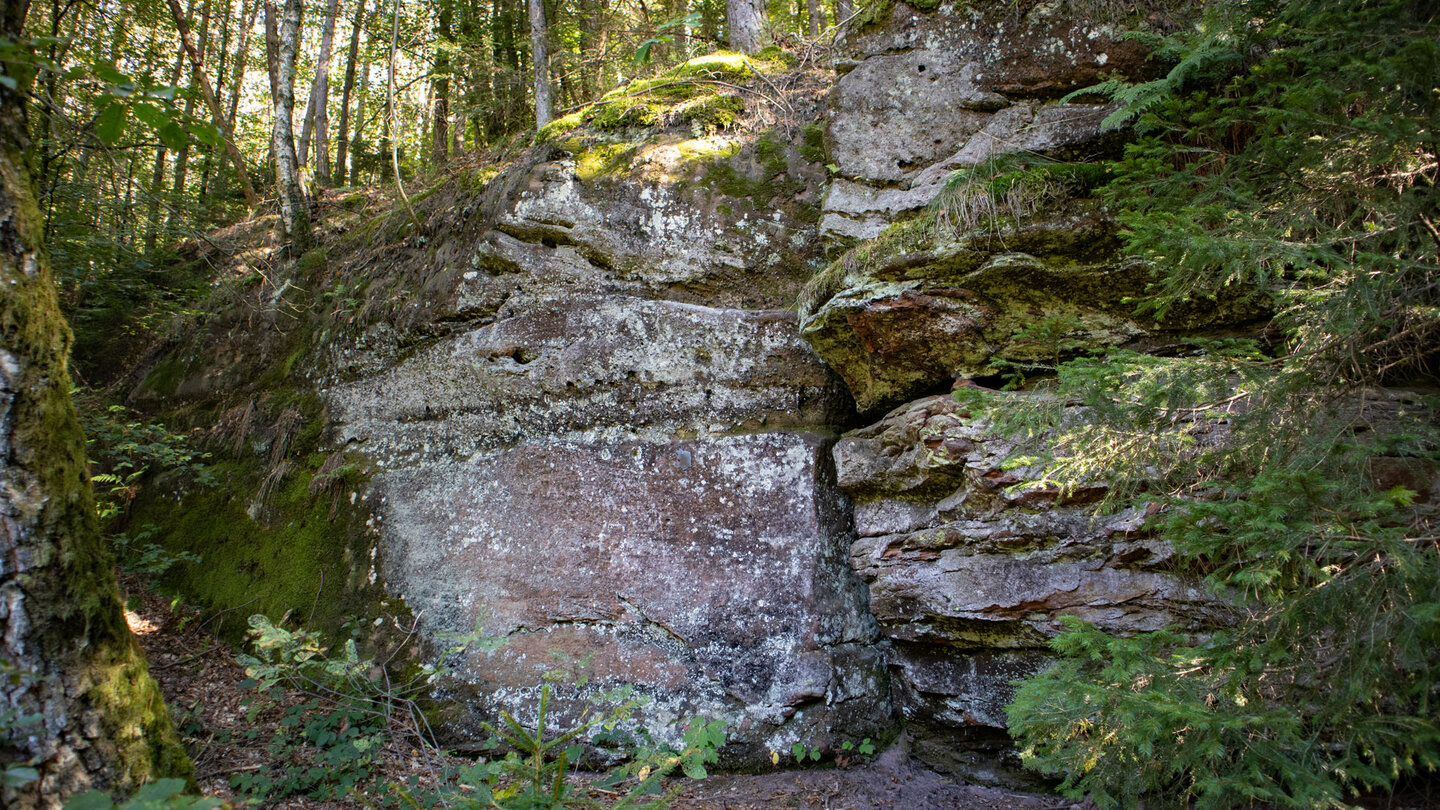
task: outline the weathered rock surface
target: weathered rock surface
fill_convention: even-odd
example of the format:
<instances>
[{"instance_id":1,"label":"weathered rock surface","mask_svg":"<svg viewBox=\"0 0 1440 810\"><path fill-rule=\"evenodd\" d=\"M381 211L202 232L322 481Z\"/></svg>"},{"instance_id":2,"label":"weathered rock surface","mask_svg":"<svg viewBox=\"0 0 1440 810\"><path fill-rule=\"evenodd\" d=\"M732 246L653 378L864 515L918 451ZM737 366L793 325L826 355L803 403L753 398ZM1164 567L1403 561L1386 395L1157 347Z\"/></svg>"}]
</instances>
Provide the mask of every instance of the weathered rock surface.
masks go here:
<instances>
[{"instance_id":1,"label":"weathered rock surface","mask_svg":"<svg viewBox=\"0 0 1440 810\"><path fill-rule=\"evenodd\" d=\"M873 413L947 385L955 378L990 374L992 360L1027 363L1052 361L1057 351L1122 345L1148 333L1156 325L1135 315L1132 297L1141 294L1150 277L1145 264L1119 259L1113 229L1101 219L1078 218L1029 224L1013 232L952 237L942 232L910 246L883 244L843 260L812 282L800 307L803 335L845 380L862 412Z\"/></svg>"},{"instance_id":2,"label":"weathered rock surface","mask_svg":"<svg viewBox=\"0 0 1440 810\"><path fill-rule=\"evenodd\" d=\"M810 135L741 145L668 133L540 147L479 190L454 191L449 208L431 199L415 226L385 223L381 246L333 256L308 286L245 287L255 305L212 320L136 385L136 400L192 403L199 414L230 390L280 400L291 419L261 447L246 408L227 401L234 453L269 459L266 480L285 476L289 441L308 417L330 458L369 457L370 482L333 490L358 493L379 539L372 559L350 553L370 587L404 598L454 701L444 730L461 746L501 709L531 717L543 674L560 669L585 685L559 687L567 710L622 682L652 699L641 714L652 731L695 713L729 722L728 765L760 765L798 741L813 749L886 734L898 706L926 757L977 778L1012 782L1003 711L1014 681L1039 667L1061 616L1076 615L1122 634L1204 619L1205 593L1164 573L1166 547L1141 534L1133 511L1093 520L1085 506L1098 492L1011 491L1028 473L1001 465L1012 447L934 392L1001 361L1042 364L1083 349L1166 341L1174 331L1242 317L1220 305L1170 314L1162 327L1133 313L1149 277L1145 266L1120 260L1114 227L1093 201L1067 198L1035 216L995 216L975 227L941 217L904 223L819 273L824 236L867 237L932 200L951 171L1017 150L1080 158L1107 148L1098 125L1109 108L1055 101L1108 70L1132 71L1143 55L1101 26L1067 23L1052 4L993 3L920 14L901 4L848 40L858 58L831 98L827 157L838 167L817 228L824 161ZM449 656L450 639L478 627L505 644ZM328 313L286 332L309 292ZM860 418L880 422L835 440Z\"/></svg>"},{"instance_id":3,"label":"weathered rock surface","mask_svg":"<svg viewBox=\"0 0 1440 810\"><path fill-rule=\"evenodd\" d=\"M1162 570L1171 550L1163 543L1138 531L1144 516L1137 508L1098 518L1088 508L1104 491L1100 484L1065 497L1053 488L1015 489L1037 471L1004 465L1015 444L992 433L949 396L936 396L911 402L870 426L844 436L834 449L839 487L854 499L856 540L852 547L852 564L870 588L870 605L883 634L892 641L890 663L898 707L932 759L975 778L1006 782L1016 778L1003 733L1013 681L1033 673L1046 662L1045 642L1060 631L1059 617L1073 615L1119 635L1152 630L1175 624L1195 626L1212 616L1213 603L1202 586L1180 580Z\"/></svg>"},{"instance_id":4,"label":"weathered rock surface","mask_svg":"<svg viewBox=\"0 0 1440 810\"><path fill-rule=\"evenodd\" d=\"M652 699L642 712L649 727L663 733L676 718L703 714L729 723L728 762L756 764L800 740L809 745L882 733L891 716L885 668L863 586L849 566L849 503L834 486L831 436L854 412L843 386L800 337L791 311L726 309L652 297L674 284L755 270L723 248L724 224L642 188L650 213L597 205L564 164L536 169L455 278L455 312L479 313L469 327L368 374L359 353L336 355L335 383L325 394L338 441L368 454L377 464L368 496L382 539L377 565L391 591L403 597L431 639L477 627L507 641L499 649L471 651L453 665L449 693L457 699L449 731L463 738L483 739L477 724L505 708L523 717L533 709L542 674L560 668L588 681L584 689L561 690L573 711L589 695L625 683Z\"/></svg>"},{"instance_id":5,"label":"weathered rock surface","mask_svg":"<svg viewBox=\"0 0 1440 810\"><path fill-rule=\"evenodd\" d=\"M1018 12L1016 5L996 4L978 7L947 3L931 14L896 2L886 19L847 37L844 43L854 54L833 92L828 131L831 159L840 172L825 201L821 230L828 236L861 239L877 236L898 214L925 206L937 195L951 170L978 164L995 155L1014 152L1051 153L1098 150L1103 134L1099 123L1112 108L1090 104L1059 104L1054 100L1072 90L1095 83L1101 72L1134 72L1145 55L1133 42L1119 41L1109 26L1080 22L1043 3Z\"/></svg>"}]
</instances>

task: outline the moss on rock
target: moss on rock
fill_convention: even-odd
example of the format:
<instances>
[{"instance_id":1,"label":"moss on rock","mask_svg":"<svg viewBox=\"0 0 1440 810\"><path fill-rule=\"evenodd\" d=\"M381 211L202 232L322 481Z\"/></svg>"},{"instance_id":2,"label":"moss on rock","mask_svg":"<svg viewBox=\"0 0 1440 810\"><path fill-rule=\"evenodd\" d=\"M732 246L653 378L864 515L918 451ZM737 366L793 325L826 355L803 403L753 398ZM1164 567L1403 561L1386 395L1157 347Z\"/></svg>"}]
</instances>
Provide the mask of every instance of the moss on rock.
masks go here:
<instances>
[{"instance_id":1,"label":"moss on rock","mask_svg":"<svg viewBox=\"0 0 1440 810\"><path fill-rule=\"evenodd\" d=\"M158 526L157 541L173 552L187 552L201 557L201 563L176 565L163 579L163 584L210 611L226 611L220 629L233 639L244 633L247 616L260 612L277 618L289 614L300 617L302 623L332 634L350 619L368 616L383 593L373 579L372 534L365 525L366 511L349 499L364 486L356 463L338 477L328 473L315 483L324 458L316 453L287 474L240 462L224 462L213 471L223 486L190 492L180 499L166 495L137 502L130 521Z\"/></svg>"}]
</instances>

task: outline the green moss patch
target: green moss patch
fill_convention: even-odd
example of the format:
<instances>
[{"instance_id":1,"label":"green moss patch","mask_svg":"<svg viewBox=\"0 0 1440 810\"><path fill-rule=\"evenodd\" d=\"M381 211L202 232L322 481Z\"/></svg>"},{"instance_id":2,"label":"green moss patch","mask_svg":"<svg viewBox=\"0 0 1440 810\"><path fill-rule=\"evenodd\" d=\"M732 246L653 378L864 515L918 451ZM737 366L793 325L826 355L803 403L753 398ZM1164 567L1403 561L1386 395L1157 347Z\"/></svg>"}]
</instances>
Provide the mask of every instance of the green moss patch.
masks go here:
<instances>
[{"instance_id":1,"label":"green moss patch","mask_svg":"<svg viewBox=\"0 0 1440 810\"><path fill-rule=\"evenodd\" d=\"M689 100L678 105L673 110L674 116L681 122L690 124L697 134L711 134L731 127L745 111L744 101L736 95L716 94Z\"/></svg>"},{"instance_id":2,"label":"green moss patch","mask_svg":"<svg viewBox=\"0 0 1440 810\"><path fill-rule=\"evenodd\" d=\"M143 656L132 636L118 644L108 653L90 662L88 674L90 686L86 694L89 702L96 707L105 729L104 738L113 741L117 772L125 780L124 789L132 790L147 782L162 778L184 778L193 790L199 788L194 782L194 768L176 732L158 686L148 673Z\"/></svg>"},{"instance_id":3,"label":"green moss patch","mask_svg":"<svg viewBox=\"0 0 1440 810\"><path fill-rule=\"evenodd\" d=\"M538 141L552 140L587 123L601 130L660 127L677 122L688 123L707 133L730 127L744 111L744 101L734 92L740 84L753 80L757 71L762 73L785 69L785 61L778 59L753 58L733 52L716 52L687 61L653 78L634 80L607 93L594 104L549 124L537 134Z\"/></svg>"},{"instance_id":4,"label":"green moss patch","mask_svg":"<svg viewBox=\"0 0 1440 810\"><path fill-rule=\"evenodd\" d=\"M828 152L826 144L824 128L818 124L810 124L804 130L802 143L799 149L800 154L805 160L815 163L826 163Z\"/></svg>"},{"instance_id":5,"label":"green moss patch","mask_svg":"<svg viewBox=\"0 0 1440 810\"><path fill-rule=\"evenodd\" d=\"M555 140L569 133L580 126L585 122L587 110L580 110L554 120L537 131L536 139L537 143L543 143Z\"/></svg>"},{"instance_id":6,"label":"green moss patch","mask_svg":"<svg viewBox=\"0 0 1440 810\"><path fill-rule=\"evenodd\" d=\"M226 483L216 488L191 492L179 500L165 495L137 503L131 517L132 525L153 524L160 528L156 539L171 552L186 552L200 556L202 562L176 565L161 582L208 611L223 612L220 630L231 639L243 636L249 614L263 613L276 618L290 614L306 625L332 634L349 620L369 615L384 592L369 580L371 560L364 509L351 504L349 496L361 483L356 467L326 471L313 488L311 484L324 461L318 454L268 485L260 469L230 461L216 467L215 476ZM263 489L272 491L263 501L255 495Z\"/></svg>"},{"instance_id":7,"label":"green moss patch","mask_svg":"<svg viewBox=\"0 0 1440 810\"><path fill-rule=\"evenodd\" d=\"M576 176L583 181L590 182L606 177L614 177L622 175L627 171L638 149L638 145L633 143L599 144L575 154L576 168Z\"/></svg>"}]
</instances>

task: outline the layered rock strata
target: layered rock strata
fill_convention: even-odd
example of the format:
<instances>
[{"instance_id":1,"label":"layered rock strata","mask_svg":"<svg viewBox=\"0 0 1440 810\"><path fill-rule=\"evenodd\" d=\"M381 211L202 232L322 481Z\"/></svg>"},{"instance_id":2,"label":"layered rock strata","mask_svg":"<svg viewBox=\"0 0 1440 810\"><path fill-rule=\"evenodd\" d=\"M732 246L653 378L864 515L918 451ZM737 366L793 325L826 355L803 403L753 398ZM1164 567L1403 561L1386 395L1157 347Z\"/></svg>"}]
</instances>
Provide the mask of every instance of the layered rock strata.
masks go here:
<instances>
[{"instance_id":1,"label":"layered rock strata","mask_svg":"<svg viewBox=\"0 0 1440 810\"><path fill-rule=\"evenodd\" d=\"M851 418L850 399L837 379L799 337L791 311L717 308L647 296L652 288L728 265L702 212L659 205L638 220L641 235L613 225L616 212L585 207L567 161L541 167L458 280L458 310L491 286L504 285L503 303L473 325L371 374L356 374L325 392L339 441L370 456L376 465L368 497L382 537L378 564L390 589L403 597L438 651L444 637L477 628L506 642L451 658L447 693L456 700L450 730L462 740L483 738L477 724L502 708L525 718L547 671L567 672L559 691L575 713L592 694L627 683L648 699L641 718L654 732L677 734L672 722L693 714L728 722L728 762L756 764L799 741L814 746L883 733L891 715L885 669L864 587L848 565L849 504L835 486L831 451L835 426ZM624 278L607 268L629 266Z\"/></svg>"}]
</instances>

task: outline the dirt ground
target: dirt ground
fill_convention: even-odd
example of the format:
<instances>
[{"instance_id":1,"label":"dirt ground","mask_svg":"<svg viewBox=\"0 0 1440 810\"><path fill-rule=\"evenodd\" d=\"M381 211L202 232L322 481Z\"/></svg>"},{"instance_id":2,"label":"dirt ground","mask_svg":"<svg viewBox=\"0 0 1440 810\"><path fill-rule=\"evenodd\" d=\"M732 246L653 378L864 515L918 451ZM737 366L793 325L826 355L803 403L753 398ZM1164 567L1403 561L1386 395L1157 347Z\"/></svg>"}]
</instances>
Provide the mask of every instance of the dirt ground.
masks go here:
<instances>
[{"instance_id":1,"label":"dirt ground","mask_svg":"<svg viewBox=\"0 0 1440 810\"><path fill-rule=\"evenodd\" d=\"M241 685L247 675L236 659L237 651L211 634L207 620L131 582L127 618L145 650L151 672L160 685L196 767L197 779L205 793L237 805L243 802L231 782L239 775L276 768L275 757L266 749L287 709L308 699L301 693L284 693L272 700L257 699L256 692ZM820 768L749 775L715 775L702 781L677 780L671 784L682 789L671 806L675 810L768 810L779 807L800 810L873 810L880 807L901 810L1089 810L1089 806L1058 798L962 784L922 766L897 745L866 765L843 768ZM434 753L406 743L403 732L393 735L376 762L374 784L411 783L422 789L433 786L443 763ZM335 810L387 804L379 799L324 801L298 795L260 805L277 810Z\"/></svg>"}]
</instances>

